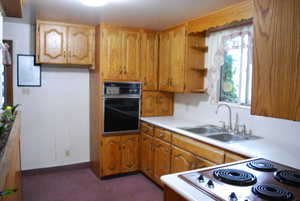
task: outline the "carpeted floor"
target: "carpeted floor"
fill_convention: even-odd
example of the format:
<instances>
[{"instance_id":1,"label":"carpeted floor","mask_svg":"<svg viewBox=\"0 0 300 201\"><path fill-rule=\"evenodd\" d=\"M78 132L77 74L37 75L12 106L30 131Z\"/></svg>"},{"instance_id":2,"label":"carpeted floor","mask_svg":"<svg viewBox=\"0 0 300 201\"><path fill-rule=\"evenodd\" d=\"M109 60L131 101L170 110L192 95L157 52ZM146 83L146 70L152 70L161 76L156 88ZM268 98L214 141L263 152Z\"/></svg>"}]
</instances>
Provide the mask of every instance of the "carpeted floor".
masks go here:
<instances>
[{"instance_id":1,"label":"carpeted floor","mask_svg":"<svg viewBox=\"0 0 300 201\"><path fill-rule=\"evenodd\" d=\"M23 185L23 201L163 201L163 191L141 174L125 176L121 177L104 180L100 180L90 171L92 170L85 168L87 169L81 169L48 173L36 175L24 176L22 177Z\"/></svg>"}]
</instances>

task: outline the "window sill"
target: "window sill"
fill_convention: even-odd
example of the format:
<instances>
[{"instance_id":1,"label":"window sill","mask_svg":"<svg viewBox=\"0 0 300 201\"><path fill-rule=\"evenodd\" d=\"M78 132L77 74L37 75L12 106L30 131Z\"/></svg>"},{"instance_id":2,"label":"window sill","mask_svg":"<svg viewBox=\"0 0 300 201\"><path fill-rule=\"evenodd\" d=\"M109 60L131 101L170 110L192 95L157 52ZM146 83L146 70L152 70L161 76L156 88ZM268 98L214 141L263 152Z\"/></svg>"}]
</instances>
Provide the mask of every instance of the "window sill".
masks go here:
<instances>
[{"instance_id":1,"label":"window sill","mask_svg":"<svg viewBox=\"0 0 300 201\"><path fill-rule=\"evenodd\" d=\"M218 104L226 104L233 108L244 109L250 110L251 109L251 105L248 106L242 105L231 103L219 101Z\"/></svg>"}]
</instances>

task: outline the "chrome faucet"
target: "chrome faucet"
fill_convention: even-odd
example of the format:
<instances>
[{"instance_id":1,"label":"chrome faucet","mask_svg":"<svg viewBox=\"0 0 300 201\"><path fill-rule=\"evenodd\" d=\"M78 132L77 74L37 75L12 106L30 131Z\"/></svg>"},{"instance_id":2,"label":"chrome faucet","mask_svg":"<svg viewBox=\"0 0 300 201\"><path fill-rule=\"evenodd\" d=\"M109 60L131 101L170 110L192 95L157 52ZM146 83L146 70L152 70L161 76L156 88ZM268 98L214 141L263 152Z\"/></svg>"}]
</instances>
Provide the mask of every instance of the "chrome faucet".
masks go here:
<instances>
[{"instance_id":1,"label":"chrome faucet","mask_svg":"<svg viewBox=\"0 0 300 201\"><path fill-rule=\"evenodd\" d=\"M232 112L231 107L227 104L221 103L223 104L218 104L216 111L216 114L218 114L218 112L219 108L223 106L227 108L229 112L229 131L233 131L232 120Z\"/></svg>"}]
</instances>

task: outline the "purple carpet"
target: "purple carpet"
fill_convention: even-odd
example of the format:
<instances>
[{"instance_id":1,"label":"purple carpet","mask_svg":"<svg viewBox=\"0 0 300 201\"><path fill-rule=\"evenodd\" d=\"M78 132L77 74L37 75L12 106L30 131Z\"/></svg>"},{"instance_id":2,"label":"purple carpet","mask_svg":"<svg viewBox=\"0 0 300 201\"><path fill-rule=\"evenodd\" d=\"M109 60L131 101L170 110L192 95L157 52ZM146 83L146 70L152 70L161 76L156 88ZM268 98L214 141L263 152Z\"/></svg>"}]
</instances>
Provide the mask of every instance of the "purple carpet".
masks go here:
<instances>
[{"instance_id":1,"label":"purple carpet","mask_svg":"<svg viewBox=\"0 0 300 201\"><path fill-rule=\"evenodd\" d=\"M163 201L163 191L141 174L125 176L121 177L104 180L100 180L94 175L90 169L84 168L86 169L80 169L47 173L36 175L24 176L22 177L23 187L23 201Z\"/></svg>"}]
</instances>

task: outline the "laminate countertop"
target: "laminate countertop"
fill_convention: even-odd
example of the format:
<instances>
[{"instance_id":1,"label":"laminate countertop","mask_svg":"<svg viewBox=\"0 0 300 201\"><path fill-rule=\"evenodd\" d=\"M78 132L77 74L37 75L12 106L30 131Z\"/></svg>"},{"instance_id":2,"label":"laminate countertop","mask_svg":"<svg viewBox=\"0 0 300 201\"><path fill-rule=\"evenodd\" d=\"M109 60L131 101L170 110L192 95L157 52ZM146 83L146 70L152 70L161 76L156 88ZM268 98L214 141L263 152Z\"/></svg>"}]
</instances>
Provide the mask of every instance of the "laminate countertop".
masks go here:
<instances>
[{"instance_id":1,"label":"laminate countertop","mask_svg":"<svg viewBox=\"0 0 300 201\"><path fill-rule=\"evenodd\" d=\"M197 135L179 128L188 127L199 126L209 124L218 124L215 122L204 122L194 121L176 118L176 117L171 116L169 117L151 117L141 118L141 120L159 127L167 129L176 133L196 139L226 150L230 151L253 158L259 157L271 160L275 162L283 164L295 168L300 169L300 157L298 152L300 149L300 143L287 144L286 141L284 143L279 140L273 139L271 135L267 139L266 137L258 139L241 141L232 143L227 143L216 140L203 136ZM207 196L188 184L182 180L178 178L178 173L174 174L166 175L161 177L162 182L189 201L213 200ZM260 136L259 133L254 133L254 135Z\"/></svg>"}]
</instances>

